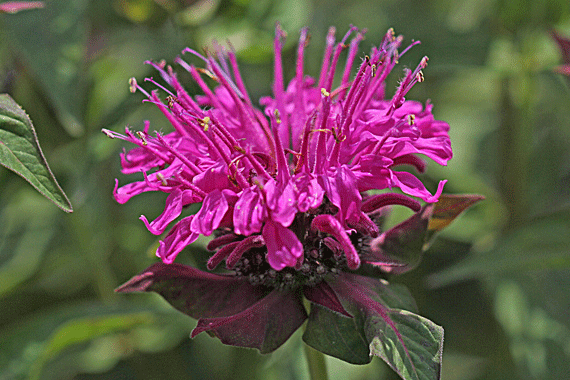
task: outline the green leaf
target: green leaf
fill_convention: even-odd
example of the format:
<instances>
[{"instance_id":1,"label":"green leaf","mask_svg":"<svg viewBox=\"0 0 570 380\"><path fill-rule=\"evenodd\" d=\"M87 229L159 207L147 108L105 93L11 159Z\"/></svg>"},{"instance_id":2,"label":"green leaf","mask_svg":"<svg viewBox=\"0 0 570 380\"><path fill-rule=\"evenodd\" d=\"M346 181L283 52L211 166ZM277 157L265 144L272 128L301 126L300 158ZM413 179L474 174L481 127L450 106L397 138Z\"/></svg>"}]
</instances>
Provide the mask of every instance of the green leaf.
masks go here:
<instances>
[{"instance_id":1,"label":"green leaf","mask_svg":"<svg viewBox=\"0 0 570 380\"><path fill-rule=\"evenodd\" d=\"M371 354L381 358L397 373L404 379L439 379L441 375L441 367L443 344L443 328L423 317L404 310L393 310L388 312L386 316L377 314L370 315L367 321L366 335L372 337L370 348Z\"/></svg>"},{"instance_id":2,"label":"green leaf","mask_svg":"<svg viewBox=\"0 0 570 380\"><path fill-rule=\"evenodd\" d=\"M312 303L311 309L305 331L303 337L304 342L315 349L326 354L345 361L352 364L368 364L371 360L369 345L362 327L364 322L361 315L357 314L352 318L342 316L326 308Z\"/></svg>"},{"instance_id":3,"label":"green leaf","mask_svg":"<svg viewBox=\"0 0 570 380\"><path fill-rule=\"evenodd\" d=\"M440 379L443 341L443 329L432 322L406 309L416 310L415 303L407 290L402 285L391 285L385 281L381 281L357 275L344 274L329 283L346 310L352 314L355 318L347 318L326 308L313 304L303 339L310 346L322 352L353 364L367 364L374 355L382 359L404 379Z\"/></svg>"},{"instance_id":4,"label":"green leaf","mask_svg":"<svg viewBox=\"0 0 570 380\"><path fill-rule=\"evenodd\" d=\"M0 299L16 289L25 281L34 275L39 269L49 248L49 244L58 232L57 225L54 221L58 210L54 208L32 189L26 187L23 197L11 203L0 212L0 253Z\"/></svg>"},{"instance_id":5,"label":"green leaf","mask_svg":"<svg viewBox=\"0 0 570 380\"><path fill-rule=\"evenodd\" d=\"M0 164L20 175L42 194L66 212L73 212L72 207L68 199L54 177L41 150L32 122L22 108L7 94L0 94Z\"/></svg>"},{"instance_id":6,"label":"green leaf","mask_svg":"<svg viewBox=\"0 0 570 380\"><path fill-rule=\"evenodd\" d=\"M0 330L0 346L2 350L0 357L0 379L63 378L69 376L69 372L64 376L48 376L46 368L52 363L60 359L73 354L72 348L80 350L89 348L81 345L101 337L140 329L144 327L168 328L169 324L175 324L179 330L184 329L179 314L171 312L158 305L141 307L127 304L108 306L92 302L83 302L70 304L61 304L49 309L43 309L35 315L18 318ZM138 349L140 344L133 335L122 339L121 349L126 351ZM184 330L182 335L170 330L170 340L178 340L188 334L188 330ZM84 364L80 362L68 367L68 371L81 371Z\"/></svg>"},{"instance_id":7,"label":"green leaf","mask_svg":"<svg viewBox=\"0 0 570 380\"><path fill-rule=\"evenodd\" d=\"M50 1L46 7L37 11L23 12L6 17L2 20L8 36L7 40L12 50L18 52L18 57L37 81L42 91L46 95L58 120L71 136L79 136L84 133L83 117L84 113L84 104L88 87L86 68L89 59L87 55L92 51L86 43L88 27L87 10L89 2L85 0L69 0L65 1Z\"/></svg>"}]
</instances>

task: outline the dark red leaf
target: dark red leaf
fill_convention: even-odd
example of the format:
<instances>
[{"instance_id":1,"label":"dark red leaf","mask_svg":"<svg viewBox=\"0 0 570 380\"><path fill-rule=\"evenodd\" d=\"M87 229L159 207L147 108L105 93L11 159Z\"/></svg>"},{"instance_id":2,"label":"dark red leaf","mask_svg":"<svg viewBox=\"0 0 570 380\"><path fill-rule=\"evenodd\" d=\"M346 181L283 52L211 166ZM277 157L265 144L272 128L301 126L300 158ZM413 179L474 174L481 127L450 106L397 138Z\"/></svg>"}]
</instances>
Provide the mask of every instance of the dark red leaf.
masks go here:
<instances>
[{"instance_id":1,"label":"dark red leaf","mask_svg":"<svg viewBox=\"0 0 570 380\"><path fill-rule=\"evenodd\" d=\"M308 286L304 287L304 296L310 301L314 303L327 308L332 311L336 312L347 317L352 318L352 315L345 310L334 292L334 290L324 281L316 285L310 287Z\"/></svg>"},{"instance_id":2,"label":"dark red leaf","mask_svg":"<svg viewBox=\"0 0 570 380\"><path fill-rule=\"evenodd\" d=\"M251 285L247 279L209 273L187 266L175 263L171 264L156 263L118 288L116 292L156 292L166 299L175 308L196 319L201 318L223 317L237 314L250 307L263 298L267 293L262 288Z\"/></svg>"},{"instance_id":3,"label":"dark red leaf","mask_svg":"<svg viewBox=\"0 0 570 380\"><path fill-rule=\"evenodd\" d=\"M403 273L416 267L419 263L422 256L426 233L428 229L428 225L432 210L430 204L421 211L372 240L370 244L370 249L362 253L362 259L366 262L373 265L381 267L385 272L396 273Z\"/></svg>"},{"instance_id":4,"label":"dark red leaf","mask_svg":"<svg viewBox=\"0 0 570 380\"><path fill-rule=\"evenodd\" d=\"M198 324L192 333L192 338L204 331L219 338L225 344L242 347L257 348L262 353L268 353L273 351L283 344L301 325L307 317L305 309L299 296L290 291L281 291L275 290L245 310L232 316L216 318L204 318L199 320Z\"/></svg>"}]
</instances>

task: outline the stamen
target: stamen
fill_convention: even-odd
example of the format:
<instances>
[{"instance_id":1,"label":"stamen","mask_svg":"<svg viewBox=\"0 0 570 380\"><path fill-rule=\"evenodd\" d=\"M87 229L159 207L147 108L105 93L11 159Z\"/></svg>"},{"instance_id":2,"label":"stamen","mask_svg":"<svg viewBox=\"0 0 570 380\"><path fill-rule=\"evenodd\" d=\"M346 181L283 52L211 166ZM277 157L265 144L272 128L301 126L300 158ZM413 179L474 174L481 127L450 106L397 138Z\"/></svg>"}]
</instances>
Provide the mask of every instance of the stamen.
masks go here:
<instances>
[{"instance_id":1,"label":"stamen","mask_svg":"<svg viewBox=\"0 0 570 380\"><path fill-rule=\"evenodd\" d=\"M148 144L148 140L147 142L145 134L141 131L137 131L136 133L138 137L139 137L142 142L143 146L149 145Z\"/></svg>"},{"instance_id":2,"label":"stamen","mask_svg":"<svg viewBox=\"0 0 570 380\"><path fill-rule=\"evenodd\" d=\"M359 43L364 39L364 35L366 32L366 30L363 30L357 33L356 37L352 39L347 57L347 61L345 65L345 69L341 83L341 87L345 88L340 92L339 100L343 100L345 95L345 91L346 87L344 86L348 85L350 75L355 58L357 54Z\"/></svg>"},{"instance_id":3,"label":"stamen","mask_svg":"<svg viewBox=\"0 0 570 380\"><path fill-rule=\"evenodd\" d=\"M159 179L161 182L163 186L167 186L168 184L166 179L162 173L157 173L156 175Z\"/></svg>"},{"instance_id":4,"label":"stamen","mask_svg":"<svg viewBox=\"0 0 570 380\"><path fill-rule=\"evenodd\" d=\"M137 83L136 78L132 77L129 80L129 89L131 93L135 93L137 89Z\"/></svg>"},{"instance_id":5,"label":"stamen","mask_svg":"<svg viewBox=\"0 0 570 380\"><path fill-rule=\"evenodd\" d=\"M145 82L149 82L153 84L164 91L165 92L172 96L174 96L174 94L169 90L155 81L152 77L149 77L144 79Z\"/></svg>"},{"instance_id":6,"label":"stamen","mask_svg":"<svg viewBox=\"0 0 570 380\"><path fill-rule=\"evenodd\" d=\"M200 174L203 171L198 167L179 151L173 147L165 140L161 134L157 132L157 138L160 143L170 152L179 159L180 159L185 166L192 171L194 175Z\"/></svg>"}]
</instances>

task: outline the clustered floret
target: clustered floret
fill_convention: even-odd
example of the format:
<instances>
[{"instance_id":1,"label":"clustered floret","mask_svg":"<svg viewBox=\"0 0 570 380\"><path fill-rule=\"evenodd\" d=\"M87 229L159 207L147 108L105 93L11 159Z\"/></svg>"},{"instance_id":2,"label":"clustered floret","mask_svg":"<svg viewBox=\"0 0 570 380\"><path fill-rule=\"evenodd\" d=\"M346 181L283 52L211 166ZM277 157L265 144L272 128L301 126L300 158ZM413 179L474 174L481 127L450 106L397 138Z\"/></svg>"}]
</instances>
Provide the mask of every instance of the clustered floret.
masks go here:
<instances>
[{"instance_id":1,"label":"clustered floret","mask_svg":"<svg viewBox=\"0 0 570 380\"><path fill-rule=\"evenodd\" d=\"M395 170L402 165L410 165L419 172L425 171L425 163L417 154L423 155L444 166L452 156L447 123L433 119L432 104L406 100L405 96L414 84L423 81L422 69L428 64L426 56L414 70L406 69L394 95L386 98L385 80L400 58L416 41L399 53L402 37L389 30L380 44L362 59L354 79L350 79L359 44L365 34L353 26L337 44L334 27L329 30L321 71L318 80L304 74L303 59L308 37L308 29L302 29L298 48L295 77L285 86L281 58L285 34L278 25L274 42L275 56L273 96L260 99L263 111L255 107L246 90L238 68L235 51L219 48L204 56L191 49L184 50L205 62L205 68L198 68L179 57L174 61L189 72L204 94L193 98L184 90L172 68L164 63L149 62L159 73L169 88L149 78L150 82L167 94L163 101L156 90L148 93L132 78L131 91L140 91L162 111L174 129L172 133L150 135L148 121L143 131L133 132L127 128L124 135L104 129L108 136L133 142L138 147L121 154L123 173L143 172L144 180L119 187L117 181L113 195L119 203L125 203L133 196L150 190L169 193L163 214L149 222L145 216L140 217L152 234L160 235L181 215L184 207L194 203L202 203L197 213L178 220L160 243L157 253L164 263L172 263L180 252L200 236L215 236L208 246L214 253L208 261L208 269L212 270L224 260L227 268L255 283L278 287L300 282L313 283L329 273L344 269L358 269L362 259L354 242L378 235L379 231L375 218L383 207L396 204L418 211L421 206L417 198L429 203L437 201L446 181L440 181L433 196L411 172ZM342 50L347 48L348 52L339 86L332 88ZM212 91L203 76L213 79L218 84ZM377 191L398 188L402 193Z\"/></svg>"}]
</instances>

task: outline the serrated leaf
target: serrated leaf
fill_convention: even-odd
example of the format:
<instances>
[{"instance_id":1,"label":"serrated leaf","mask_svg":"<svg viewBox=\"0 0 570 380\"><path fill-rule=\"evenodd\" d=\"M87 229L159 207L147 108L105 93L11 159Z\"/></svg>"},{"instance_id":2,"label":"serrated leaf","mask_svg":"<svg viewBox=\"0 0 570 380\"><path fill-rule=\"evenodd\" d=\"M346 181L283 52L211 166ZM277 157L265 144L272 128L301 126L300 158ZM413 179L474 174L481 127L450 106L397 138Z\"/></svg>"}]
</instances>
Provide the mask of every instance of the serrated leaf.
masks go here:
<instances>
[{"instance_id":1,"label":"serrated leaf","mask_svg":"<svg viewBox=\"0 0 570 380\"><path fill-rule=\"evenodd\" d=\"M0 164L18 174L30 183L33 187L63 210L67 212L73 212L72 207L67 197L55 179L41 150L32 122L22 108L7 94L0 94Z\"/></svg>"},{"instance_id":2,"label":"serrated leaf","mask_svg":"<svg viewBox=\"0 0 570 380\"><path fill-rule=\"evenodd\" d=\"M385 315L375 314L369 317L367 330L367 334L373 337L370 346L371 354L379 357L387 363L397 373L404 379L429 380L440 379L443 344L443 328L423 317L404 310L390 310Z\"/></svg>"},{"instance_id":3,"label":"serrated leaf","mask_svg":"<svg viewBox=\"0 0 570 380\"><path fill-rule=\"evenodd\" d=\"M365 364L371 361L371 356L379 356L404 379L429 380L440 378L443 341L443 328L405 308L416 310L415 303L406 289L398 285L391 285L386 282L355 275L344 274L329 283L344 306L355 318L347 318L318 305L312 305L308 323L303 339L310 346L322 352L353 364Z\"/></svg>"}]
</instances>

